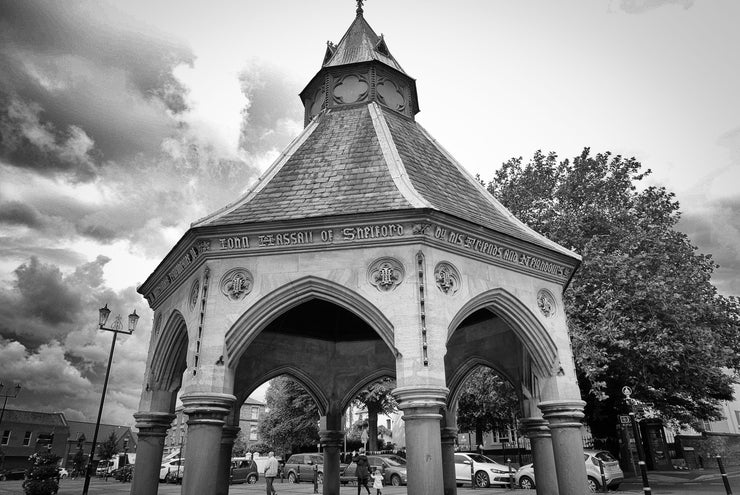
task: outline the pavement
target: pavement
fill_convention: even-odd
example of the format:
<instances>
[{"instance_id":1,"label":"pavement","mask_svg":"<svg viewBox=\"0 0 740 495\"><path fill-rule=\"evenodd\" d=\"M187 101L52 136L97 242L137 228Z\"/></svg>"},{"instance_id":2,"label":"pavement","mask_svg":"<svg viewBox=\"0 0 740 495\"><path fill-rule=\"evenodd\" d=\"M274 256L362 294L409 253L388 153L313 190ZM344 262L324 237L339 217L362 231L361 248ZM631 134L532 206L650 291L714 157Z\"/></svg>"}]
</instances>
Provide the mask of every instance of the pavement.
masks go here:
<instances>
[{"instance_id":1,"label":"pavement","mask_svg":"<svg viewBox=\"0 0 740 495\"><path fill-rule=\"evenodd\" d=\"M715 488L711 491L702 490L701 493L710 493L725 494L719 471L710 469L699 469L683 471L648 471L648 478L654 494L668 493L693 495L699 486L706 487L711 485ZM123 483L110 479L107 482L99 478L93 478L91 483L89 495L105 495L130 494L131 483ZM501 495L514 492L518 495L536 495L536 490L529 490L501 488L474 489L467 485L457 489L458 495ZM279 495L313 494L313 485L309 483L293 484L276 482L275 487ZM627 477L616 493L623 495L643 495L641 477ZM231 485L229 495L240 495L265 494L264 482L260 480L256 485ZM58 495L78 495L82 492L83 480L80 478L75 480L67 479L61 481ZM24 495L21 480L0 482L0 495ZM740 493L740 467L729 468L727 473L731 486ZM177 495L181 493L181 485L159 484L159 495ZM382 495L407 495L407 487L397 487L387 486L382 489ZM357 495L357 486L341 486L341 495ZM661 490L661 487L671 487L670 490ZM375 495L375 489L370 494Z\"/></svg>"}]
</instances>

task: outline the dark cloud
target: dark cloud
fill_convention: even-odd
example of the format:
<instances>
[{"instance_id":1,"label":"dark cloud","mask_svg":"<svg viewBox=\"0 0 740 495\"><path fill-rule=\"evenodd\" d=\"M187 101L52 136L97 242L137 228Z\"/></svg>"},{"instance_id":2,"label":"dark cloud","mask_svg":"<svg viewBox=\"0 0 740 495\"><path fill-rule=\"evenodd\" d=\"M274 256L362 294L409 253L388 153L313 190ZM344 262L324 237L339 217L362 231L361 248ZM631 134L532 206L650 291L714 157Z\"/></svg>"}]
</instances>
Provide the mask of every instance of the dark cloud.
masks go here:
<instances>
[{"instance_id":1,"label":"dark cloud","mask_svg":"<svg viewBox=\"0 0 740 495\"><path fill-rule=\"evenodd\" d=\"M19 201L7 201L5 202L0 202L0 223L12 225L23 225L34 228L40 227L42 223L39 213L32 207Z\"/></svg>"},{"instance_id":2,"label":"dark cloud","mask_svg":"<svg viewBox=\"0 0 740 495\"><path fill-rule=\"evenodd\" d=\"M15 166L31 168L47 174L62 173L76 180L92 180L102 165L120 161L134 153L156 153L164 139L177 133L182 124L176 116L187 109L186 90L172 72L180 64L193 64L193 55L187 47L174 41L147 33L146 27L137 25L106 2L86 1L60 2L0 0L0 105L0 157Z\"/></svg>"},{"instance_id":3,"label":"dark cloud","mask_svg":"<svg viewBox=\"0 0 740 495\"><path fill-rule=\"evenodd\" d=\"M680 230L686 233L702 254L711 254L714 260L720 267L713 273L713 282L720 292L726 295L733 295L740 296L740 246L736 243L740 235L740 222L736 219L740 218L740 197L731 199L719 200L707 204L702 208L694 208L684 212L678 226Z\"/></svg>"}]
</instances>

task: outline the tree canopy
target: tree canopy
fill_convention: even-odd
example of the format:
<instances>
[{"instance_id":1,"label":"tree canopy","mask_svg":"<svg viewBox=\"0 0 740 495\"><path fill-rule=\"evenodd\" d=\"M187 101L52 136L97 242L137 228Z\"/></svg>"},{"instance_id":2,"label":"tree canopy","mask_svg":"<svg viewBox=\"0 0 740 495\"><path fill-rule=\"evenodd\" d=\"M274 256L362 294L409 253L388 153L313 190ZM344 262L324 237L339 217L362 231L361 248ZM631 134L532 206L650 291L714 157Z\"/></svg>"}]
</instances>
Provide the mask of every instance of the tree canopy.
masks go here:
<instances>
[{"instance_id":1,"label":"tree canopy","mask_svg":"<svg viewBox=\"0 0 740 495\"><path fill-rule=\"evenodd\" d=\"M315 401L301 385L289 377L282 376L272 380L267 390L265 398L267 411L259 425L259 433L264 442L274 447L277 453L285 454L296 451L302 447L314 446L319 443L318 429L319 413Z\"/></svg>"},{"instance_id":2,"label":"tree canopy","mask_svg":"<svg viewBox=\"0 0 740 495\"><path fill-rule=\"evenodd\" d=\"M98 455L99 459L104 460L110 459L116 454L118 450L116 438L115 433L111 432L107 439L103 442L98 445L97 450Z\"/></svg>"},{"instance_id":3,"label":"tree canopy","mask_svg":"<svg viewBox=\"0 0 740 495\"><path fill-rule=\"evenodd\" d=\"M384 378L371 384L360 392L356 400L358 402L366 407L368 414L368 451L374 451L378 450L378 437L380 433L377 424L378 418L378 414L389 414L397 410L397 404L390 392L395 388L396 384L395 380L388 378Z\"/></svg>"},{"instance_id":4,"label":"tree canopy","mask_svg":"<svg viewBox=\"0 0 740 495\"><path fill-rule=\"evenodd\" d=\"M519 410L519 401L516 392L511 384L496 374L492 369L481 366L474 369L468 376L463 384L458 400L457 417L457 426L462 431L476 431L476 445L483 444L483 432L503 429L513 424Z\"/></svg>"},{"instance_id":5,"label":"tree canopy","mask_svg":"<svg viewBox=\"0 0 740 495\"><path fill-rule=\"evenodd\" d=\"M620 391L625 384L633 388L633 398L652 403L662 418L683 425L721 418L720 401L732 400L732 386L740 368L740 312L737 298L720 295L710 281L716 265L711 255L699 253L685 234L675 229L681 213L675 195L663 187L649 186L642 181L651 173L633 158L626 158L606 152L593 155L588 148L572 160L559 160L555 152L545 155L538 151L526 164L520 157L504 163L488 186L489 191L522 221L554 241L581 254L584 259L564 296L581 391L587 402L587 417L595 434L609 433L616 423L615 415L627 408Z\"/></svg>"}]
</instances>

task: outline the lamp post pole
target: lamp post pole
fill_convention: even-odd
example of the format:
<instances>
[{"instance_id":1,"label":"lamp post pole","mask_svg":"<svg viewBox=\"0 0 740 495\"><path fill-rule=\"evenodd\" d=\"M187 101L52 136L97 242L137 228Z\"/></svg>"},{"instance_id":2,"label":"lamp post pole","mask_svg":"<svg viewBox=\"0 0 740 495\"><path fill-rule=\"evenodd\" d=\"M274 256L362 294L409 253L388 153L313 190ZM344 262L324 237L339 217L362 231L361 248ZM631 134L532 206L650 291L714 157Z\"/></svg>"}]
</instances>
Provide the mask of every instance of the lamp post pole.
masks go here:
<instances>
[{"instance_id":1,"label":"lamp post pole","mask_svg":"<svg viewBox=\"0 0 740 495\"><path fill-rule=\"evenodd\" d=\"M105 330L113 332L113 336L104 382L92 443L90 455L85 472L85 480L82 494L87 495L89 488L93 463L101 419L108 383L109 376L118 332L130 335L133 333L139 318L135 310L128 317L128 330L124 330L120 316L116 317L113 324L110 328L104 327L111 312L105 304L104 308L99 308L99 328Z\"/></svg>"},{"instance_id":2,"label":"lamp post pole","mask_svg":"<svg viewBox=\"0 0 740 495\"><path fill-rule=\"evenodd\" d=\"M16 398L21 390L21 385L17 384L13 389L15 391L11 394L4 394L0 395L4 400L2 408L0 411L0 425L2 421L5 411L8 398ZM0 392L4 388L4 384L0 383Z\"/></svg>"}]
</instances>

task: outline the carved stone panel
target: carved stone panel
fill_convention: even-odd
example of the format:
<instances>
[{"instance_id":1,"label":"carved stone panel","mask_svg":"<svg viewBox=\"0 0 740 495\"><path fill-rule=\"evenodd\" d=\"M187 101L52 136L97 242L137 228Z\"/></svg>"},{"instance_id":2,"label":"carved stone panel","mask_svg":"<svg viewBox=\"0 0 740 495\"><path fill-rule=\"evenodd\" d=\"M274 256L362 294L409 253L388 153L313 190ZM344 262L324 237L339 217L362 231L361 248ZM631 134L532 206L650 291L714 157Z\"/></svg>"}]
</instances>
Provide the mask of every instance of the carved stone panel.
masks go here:
<instances>
[{"instance_id":1,"label":"carved stone panel","mask_svg":"<svg viewBox=\"0 0 740 495\"><path fill-rule=\"evenodd\" d=\"M227 272L221 279L220 286L222 292L228 299L236 301L242 299L251 292L254 284L254 280L252 274L247 270L243 268L236 268Z\"/></svg>"},{"instance_id":2,"label":"carved stone panel","mask_svg":"<svg viewBox=\"0 0 740 495\"><path fill-rule=\"evenodd\" d=\"M382 292L386 292L394 290L397 286L401 284L405 274L403 266L398 260L388 257L384 257L373 262L368 269L368 282Z\"/></svg>"},{"instance_id":3,"label":"carved stone panel","mask_svg":"<svg viewBox=\"0 0 740 495\"><path fill-rule=\"evenodd\" d=\"M192 311L196 306L198 301L200 285L199 284L199 279L195 279L193 283L190 290L189 297L189 309Z\"/></svg>"},{"instance_id":4,"label":"carved stone panel","mask_svg":"<svg viewBox=\"0 0 740 495\"><path fill-rule=\"evenodd\" d=\"M450 263L446 262L441 262L436 265L434 272L435 281L438 288L444 293L449 295L453 295L459 290L461 283L461 277L458 270Z\"/></svg>"},{"instance_id":5,"label":"carved stone panel","mask_svg":"<svg viewBox=\"0 0 740 495\"><path fill-rule=\"evenodd\" d=\"M360 76L353 74L343 77L334 87L333 93L335 102L348 104L365 100L368 96L369 84Z\"/></svg>"},{"instance_id":6,"label":"carved stone panel","mask_svg":"<svg viewBox=\"0 0 740 495\"><path fill-rule=\"evenodd\" d=\"M406 106L406 101L401 89L392 81L389 79L381 79L378 83L376 90L380 97L380 101L391 109L399 111L403 111Z\"/></svg>"},{"instance_id":7,"label":"carved stone panel","mask_svg":"<svg viewBox=\"0 0 740 495\"><path fill-rule=\"evenodd\" d=\"M546 317L550 317L554 315L556 311L556 304L555 299L551 292L545 289L541 289L537 295L537 304L542 314Z\"/></svg>"}]
</instances>

